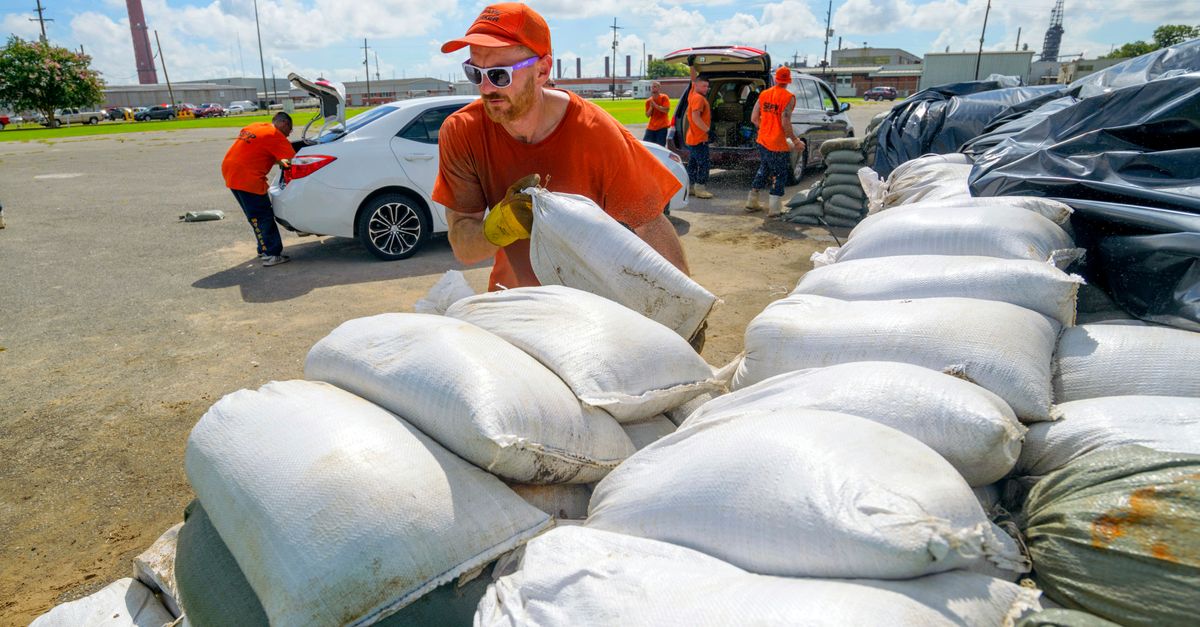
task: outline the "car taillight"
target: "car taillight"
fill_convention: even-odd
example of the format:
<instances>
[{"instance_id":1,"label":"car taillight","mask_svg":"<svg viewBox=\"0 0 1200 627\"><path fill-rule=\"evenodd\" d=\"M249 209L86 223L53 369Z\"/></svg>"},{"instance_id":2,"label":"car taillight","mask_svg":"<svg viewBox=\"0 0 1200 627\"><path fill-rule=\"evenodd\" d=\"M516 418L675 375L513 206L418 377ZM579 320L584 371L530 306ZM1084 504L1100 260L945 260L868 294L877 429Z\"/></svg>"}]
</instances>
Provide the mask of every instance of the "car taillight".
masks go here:
<instances>
[{"instance_id":1,"label":"car taillight","mask_svg":"<svg viewBox=\"0 0 1200 627\"><path fill-rule=\"evenodd\" d=\"M291 167L283 172L284 183L308 176L336 160L336 157L325 155L305 155L296 157L291 160Z\"/></svg>"}]
</instances>

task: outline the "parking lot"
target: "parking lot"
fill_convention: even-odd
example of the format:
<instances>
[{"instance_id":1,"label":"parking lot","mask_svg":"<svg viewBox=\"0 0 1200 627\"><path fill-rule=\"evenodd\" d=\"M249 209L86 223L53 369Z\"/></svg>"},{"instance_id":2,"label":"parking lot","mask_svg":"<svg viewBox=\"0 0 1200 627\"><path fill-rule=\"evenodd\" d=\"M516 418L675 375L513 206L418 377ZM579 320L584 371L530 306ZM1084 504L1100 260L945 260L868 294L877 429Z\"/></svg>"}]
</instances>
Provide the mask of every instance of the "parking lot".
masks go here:
<instances>
[{"instance_id":1,"label":"parking lot","mask_svg":"<svg viewBox=\"0 0 1200 627\"><path fill-rule=\"evenodd\" d=\"M278 379L301 378L307 349L345 319L391 311L407 311L446 270L460 268L443 236L409 261L380 263L351 239L285 235L285 249L294 262L274 268L259 267L251 231L219 176L219 163L237 129L216 128L0 144L0 198L8 225L0 234L0 516L0 624L24 624L56 603L86 594L129 572L131 559L180 518L191 494L182 466L188 431L212 403L226 393ZM704 356L711 364L724 364L740 352L744 327L768 303L786 293L810 266L809 254L834 242L826 231L764 220L741 210L751 173L715 171L709 187L718 197L672 215L696 279L724 300L712 313ZM210 209L226 211L223 222L179 222L182 213ZM888 103L852 107L850 114L858 131ZM477 290L486 286L488 263L466 271ZM812 183L812 174L787 196Z\"/></svg>"}]
</instances>

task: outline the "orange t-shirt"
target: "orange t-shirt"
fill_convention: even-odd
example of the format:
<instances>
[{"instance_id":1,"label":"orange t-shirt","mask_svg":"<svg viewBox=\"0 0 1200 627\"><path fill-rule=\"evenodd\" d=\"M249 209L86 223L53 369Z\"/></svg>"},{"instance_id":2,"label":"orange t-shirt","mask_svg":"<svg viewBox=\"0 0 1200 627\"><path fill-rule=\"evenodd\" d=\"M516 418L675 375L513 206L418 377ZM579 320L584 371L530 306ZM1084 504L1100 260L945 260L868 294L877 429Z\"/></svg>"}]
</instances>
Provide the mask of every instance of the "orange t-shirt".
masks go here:
<instances>
[{"instance_id":1,"label":"orange t-shirt","mask_svg":"<svg viewBox=\"0 0 1200 627\"><path fill-rule=\"evenodd\" d=\"M669 119L668 112L655 109L650 106L652 102L661 106L669 108L670 102L669 98L666 94L660 93L656 96L652 96L646 101L645 108L650 117L647 126L647 131L653 131L663 129L669 127Z\"/></svg>"},{"instance_id":2,"label":"orange t-shirt","mask_svg":"<svg viewBox=\"0 0 1200 627\"><path fill-rule=\"evenodd\" d=\"M760 108L760 113L757 137L757 142L769 151L776 152L785 152L789 150L786 140L788 136L783 125L782 115L793 100L795 96L785 88L780 86L776 86L763 91L757 101Z\"/></svg>"},{"instance_id":3,"label":"orange t-shirt","mask_svg":"<svg viewBox=\"0 0 1200 627\"><path fill-rule=\"evenodd\" d=\"M656 219L682 185L675 176L615 119L597 106L568 91L570 99L564 117L548 137L535 144L521 143L485 114L482 100L474 101L446 119L439 132L439 170L432 194L433 200L459 213L482 213L502 200L510 184L529 174L538 173L551 191L577 194L592 199L614 219L635 229ZM497 251L488 290L539 285L529 258L529 239L523 239Z\"/></svg>"},{"instance_id":4,"label":"orange t-shirt","mask_svg":"<svg viewBox=\"0 0 1200 627\"><path fill-rule=\"evenodd\" d=\"M706 126L711 126L711 108L706 97L696 93L693 86L688 99L686 145L697 145L708 141L708 130L700 130L692 121L694 112L699 112L700 118Z\"/></svg>"},{"instance_id":5,"label":"orange t-shirt","mask_svg":"<svg viewBox=\"0 0 1200 627\"><path fill-rule=\"evenodd\" d=\"M268 190L267 174L278 160L294 158L295 152L289 140L271 122L252 123L241 130L238 137L225 155L221 168L225 183L228 188L256 194L266 194Z\"/></svg>"}]
</instances>

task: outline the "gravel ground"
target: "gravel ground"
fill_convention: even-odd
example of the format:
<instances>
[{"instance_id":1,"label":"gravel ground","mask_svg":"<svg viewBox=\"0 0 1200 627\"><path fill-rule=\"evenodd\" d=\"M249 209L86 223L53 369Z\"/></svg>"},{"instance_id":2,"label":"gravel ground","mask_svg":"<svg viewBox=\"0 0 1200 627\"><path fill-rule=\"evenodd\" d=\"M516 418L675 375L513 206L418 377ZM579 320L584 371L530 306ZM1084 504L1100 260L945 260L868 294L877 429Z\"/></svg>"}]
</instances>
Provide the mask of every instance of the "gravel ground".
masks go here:
<instances>
[{"instance_id":1,"label":"gravel ground","mask_svg":"<svg viewBox=\"0 0 1200 627\"><path fill-rule=\"evenodd\" d=\"M131 559L176 521L192 495L183 472L183 452L189 430L212 403L226 393L278 379L300 378L306 350L343 320L389 311L407 311L446 270L459 268L443 236L409 261L378 262L350 239L285 235L285 247L294 262L269 269L258 266L251 231L219 176L219 163L234 134L233 129L200 129L44 142L0 143L0 196L8 226L0 232L0 466L0 624L23 625L57 603L83 596L131 572ZM725 300L712 314L704 356L713 364L725 364L741 350L744 327L767 303L784 295L810 266L809 255L833 242L825 231L771 222L741 211L750 174L716 171L709 186L718 198L696 201L673 216L697 280ZM226 220L188 224L177 220L185 211L224 209ZM850 110L860 131L882 105L866 105ZM477 290L486 286L487 266L465 270ZM787 194L812 184L812 175Z\"/></svg>"}]
</instances>

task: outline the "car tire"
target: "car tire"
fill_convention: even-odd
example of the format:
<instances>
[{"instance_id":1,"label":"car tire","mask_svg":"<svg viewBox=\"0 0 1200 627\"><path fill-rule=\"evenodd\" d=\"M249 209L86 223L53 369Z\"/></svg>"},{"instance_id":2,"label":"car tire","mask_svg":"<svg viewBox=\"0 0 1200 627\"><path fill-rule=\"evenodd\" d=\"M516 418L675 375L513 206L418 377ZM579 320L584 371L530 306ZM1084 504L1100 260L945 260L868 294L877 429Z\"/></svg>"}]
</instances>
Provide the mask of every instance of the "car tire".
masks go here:
<instances>
[{"instance_id":1,"label":"car tire","mask_svg":"<svg viewBox=\"0 0 1200 627\"><path fill-rule=\"evenodd\" d=\"M356 235L362 245L373 255L384 260L401 260L413 256L429 239L432 229L431 219L424 204L410 194L401 192L389 192L372 197L364 204L356 220Z\"/></svg>"},{"instance_id":2,"label":"car tire","mask_svg":"<svg viewBox=\"0 0 1200 627\"><path fill-rule=\"evenodd\" d=\"M807 163L808 155L807 144L800 157L796 157L796 152L792 150L789 162L790 166L788 175L786 185L791 186L799 184L802 178Z\"/></svg>"},{"instance_id":3,"label":"car tire","mask_svg":"<svg viewBox=\"0 0 1200 627\"><path fill-rule=\"evenodd\" d=\"M176 119L176 115L172 113L167 116L167 120L174 120Z\"/></svg>"},{"instance_id":4,"label":"car tire","mask_svg":"<svg viewBox=\"0 0 1200 627\"><path fill-rule=\"evenodd\" d=\"M2 131L4 130L6 126L4 123L0 122L0 131Z\"/></svg>"},{"instance_id":5,"label":"car tire","mask_svg":"<svg viewBox=\"0 0 1200 627\"><path fill-rule=\"evenodd\" d=\"M55 119L52 123L52 128L57 128L61 127L61 120L57 119Z\"/></svg>"},{"instance_id":6,"label":"car tire","mask_svg":"<svg viewBox=\"0 0 1200 627\"><path fill-rule=\"evenodd\" d=\"M96 125L100 122L99 121L96 117L90 117L88 121L89 126L90 125Z\"/></svg>"}]
</instances>

